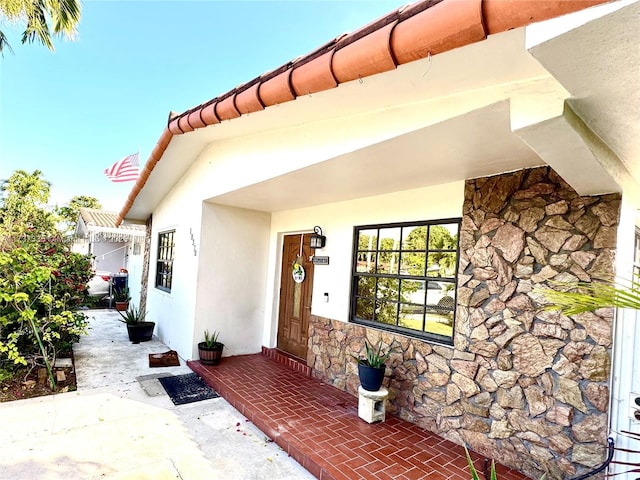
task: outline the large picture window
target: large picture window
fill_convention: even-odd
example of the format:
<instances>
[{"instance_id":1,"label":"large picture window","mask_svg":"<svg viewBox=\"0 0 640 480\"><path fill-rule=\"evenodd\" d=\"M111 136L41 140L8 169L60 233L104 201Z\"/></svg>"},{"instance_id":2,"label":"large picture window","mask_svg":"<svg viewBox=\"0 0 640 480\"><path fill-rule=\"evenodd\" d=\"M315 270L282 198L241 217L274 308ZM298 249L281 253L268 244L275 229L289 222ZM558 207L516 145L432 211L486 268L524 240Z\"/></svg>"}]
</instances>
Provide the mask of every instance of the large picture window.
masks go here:
<instances>
[{"instance_id":1,"label":"large picture window","mask_svg":"<svg viewBox=\"0 0 640 480\"><path fill-rule=\"evenodd\" d=\"M354 228L354 249L351 306L351 318L354 322L452 344L454 329L460 219L448 219L435 221L359 226Z\"/></svg>"},{"instance_id":2,"label":"large picture window","mask_svg":"<svg viewBox=\"0 0 640 480\"><path fill-rule=\"evenodd\" d=\"M156 278L155 287L168 292L171 292L174 255L174 237L175 231L166 231L168 232L163 232L158 235L158 246L156 268Z\"/></svg>"}]
</instances>

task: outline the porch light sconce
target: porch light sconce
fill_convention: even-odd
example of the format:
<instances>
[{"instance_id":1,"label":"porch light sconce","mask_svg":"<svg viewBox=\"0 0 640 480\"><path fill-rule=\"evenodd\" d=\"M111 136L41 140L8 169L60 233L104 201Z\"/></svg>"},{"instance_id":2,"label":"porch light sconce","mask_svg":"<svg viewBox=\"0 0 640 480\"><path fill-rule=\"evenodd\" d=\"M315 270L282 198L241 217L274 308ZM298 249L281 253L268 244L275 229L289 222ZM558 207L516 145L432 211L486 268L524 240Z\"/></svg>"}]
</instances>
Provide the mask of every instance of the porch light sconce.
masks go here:
<instances>
[{"instance_id":1,"label":"porch light sconce","mask_svg":"<svg viewBox=\"0 0 640 480\"><path fill-rule=\"evenodd\" d=\"M318 226L314 226L314 234L310 238L310 247L313 249L320 249L324 247L326 243L326 237L322 235L322 229Z\"/></svg>"}]
</instances>

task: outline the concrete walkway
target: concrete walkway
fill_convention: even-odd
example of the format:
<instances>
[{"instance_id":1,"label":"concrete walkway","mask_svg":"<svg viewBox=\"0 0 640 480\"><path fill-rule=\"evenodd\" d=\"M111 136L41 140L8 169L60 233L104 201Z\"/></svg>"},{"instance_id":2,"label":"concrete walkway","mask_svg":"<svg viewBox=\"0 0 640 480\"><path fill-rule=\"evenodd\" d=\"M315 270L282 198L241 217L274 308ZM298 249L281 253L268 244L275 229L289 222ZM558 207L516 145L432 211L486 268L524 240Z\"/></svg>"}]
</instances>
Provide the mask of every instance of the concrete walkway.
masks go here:
<instances>
[{"instance_id":1,"label":"concrete walkway","mask_svg":"<svg viewBox=\"0 0 640 480\"><path fill-rule=\"evenodd\" d=\"M0 479L38 480L43 479L137 479L161 480L168 479L310 479L314 478L221 397L175 407L157 380L158 374L178 375L192 372L184 363L179 367L148 368L148 353L160 353L170 349L156 340L135 345L128 341L125 325L117 321L119 317L115 312L104 310L87 311L91 319L91 331L73 349L79 391L0 404L0 424L2 443L0 451Z\"/></svg>"}]
</instances>

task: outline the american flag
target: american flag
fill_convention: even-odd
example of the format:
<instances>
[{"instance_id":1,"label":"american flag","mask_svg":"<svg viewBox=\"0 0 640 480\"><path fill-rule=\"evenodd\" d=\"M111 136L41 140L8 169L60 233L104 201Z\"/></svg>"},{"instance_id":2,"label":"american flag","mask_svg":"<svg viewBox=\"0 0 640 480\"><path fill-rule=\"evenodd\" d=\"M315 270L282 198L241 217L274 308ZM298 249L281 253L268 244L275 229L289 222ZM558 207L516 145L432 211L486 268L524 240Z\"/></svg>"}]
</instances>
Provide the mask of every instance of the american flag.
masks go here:
<instances>
[{"instance_id":1,"label":"american flag","mask_svg":"<svg viewBox=\"0 0 640 480\"><path fill-rule=\"evenodd\" d=\"M113 164L111 167L105 169L104 174L113 182L120 182L135 181L139 175L139 153L135 153L127 156Z\"/></svg>"}]
</instances>

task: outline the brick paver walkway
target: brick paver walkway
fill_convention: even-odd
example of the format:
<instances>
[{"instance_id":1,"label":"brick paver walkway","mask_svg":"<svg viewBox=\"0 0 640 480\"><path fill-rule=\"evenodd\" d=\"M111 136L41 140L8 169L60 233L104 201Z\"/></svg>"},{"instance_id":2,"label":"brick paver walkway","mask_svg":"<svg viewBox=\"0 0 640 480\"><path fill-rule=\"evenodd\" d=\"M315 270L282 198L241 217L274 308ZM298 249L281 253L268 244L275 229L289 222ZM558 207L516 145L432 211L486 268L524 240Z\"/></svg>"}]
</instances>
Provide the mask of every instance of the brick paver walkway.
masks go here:
<instances>
[{"instance_id":1,"label":"brick paver walkway","mask_svg":"<svg viewBox=\"0 0 640 480\"><path fill-rule=\"evenodd\" d=\"M463 448L398 417L387 414L386 422L370 425L358 417L356 397L294 370L263 355L258 354L223 358L219 366L205 366L198 362L189 362L189 366L228 401L282 448L320 480L391 479L469 480L471 476L465 458ZM499 480L520 480L528 478L499 464L497 468ZM473 454L475 464L480 472L484 464L483 457Z\"/></svg>"}]
</instances>

